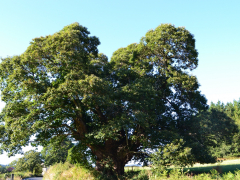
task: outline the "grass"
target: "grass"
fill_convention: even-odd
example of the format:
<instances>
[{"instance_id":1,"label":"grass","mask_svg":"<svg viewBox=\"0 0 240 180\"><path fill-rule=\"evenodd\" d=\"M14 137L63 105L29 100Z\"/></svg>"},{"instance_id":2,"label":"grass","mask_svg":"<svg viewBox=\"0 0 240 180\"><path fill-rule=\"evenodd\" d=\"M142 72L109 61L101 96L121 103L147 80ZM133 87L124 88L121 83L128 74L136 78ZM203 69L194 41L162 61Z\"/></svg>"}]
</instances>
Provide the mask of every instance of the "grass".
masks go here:
<instances>
[{"instance_id":1,"label":"grass","mask_svg":"<svg viewBox=\"0 0 240 180\"><path fill-rule=\"evenodd\" d=\"M6 178L10 178L12 173L13 175L14 173L14 180L20 180L27 177L31 177L34 175L30 172L10 172L8 173L0 174L0 180L5 180Z\"/></svg>"},{"instance_id":2,"label":"grass","mask_svg":"<svg viewBox=\"0 0 240 180\"><path fill-rule=\"evenodd\" d=\"M227 160L220 163L210 164L206 164L200 165L202 164L196 164L192 167L188 168L192 173L198 174L203 173L207 173L211 171L209 170L216 169L220 174L224 173L228 173L229 172L234 173L234 171L239 170L240 170L240 159L237 159L233 160Z\"/></svg>"},{"instance_id":3,"label":"grass","mask_svg":"<svg viewBox=\"0 0 240 180\"><path fill-rule=\"evenodd\" d=\"M85 168L77 165L73 165L67 162L65 163L59 163L52 166L50 168L44 175L43 178L45 180L69 180L67 179L76 180L80 179L89 180L93 180L94 178L93 174L92 176L92 171Z\"/></svg>"},{"instance_id":4,"label":"grass","mask_svg":"<svg viewBox=\"0 0 240 180\"><path fill-rule=\"evenodd\" d=\"M74 165L67 163L62 163L56 164L50 168L44 176L44 180L105 180L164 180L173 180L177 179L186 180L206 180L219 179L223 180L240 179L240 159L235 159L231 160L227 160L220 163L210 164L196 164L192 167L188 168L185 168L185 172L183 175L179 169L168 169L168 171L164 173L158 174L153 174L150 167L140 167L136 166L130 167L125 167L125 172L124 176L119 177L115 176L109 176L102 174L98 172L93 169L87 169L78 165ZM25 177L31 177L32 174L28 172L15 172L15 180L19 180ZM0 174L0 180L5 180L5 174Z\"/></svg>"},{"instance_id":5,"label":"grass","mask_svg":"<svg viewBox=\"0 0 240 180\"><path fill-rule=\"evenodd\" d=\"M146 170L150 170L152 168L148 167L144 167L134 166L128 166L124 168L125 170L125 172L132 171Z\"/></svg>"},{"instance_id":6,"label":"grass","mask_svg":"<svg viewBox=\"0 0 240 180\"><path fill-rule=\"evenodd\" d=\"M115 176L109 176L102 174L98 172L93 169L87 169L78 165L74 165L67 163L62 163L56 164L50 168L44 176L44 180L104 180L162 180L174 180L178 179L185 180L209 180L216 179L223 180L240 179L240 170L236 170L240 168L240 159L238 160L225 161L221 163L211 164L203 164L205 165L196 164L187 171L187 167L182 175L181 169L168 169L166 172L157 174L157 173L153 174L151 169L148 167L125 167L125 172L124 176L119 177Z\"/></svg>"},{"instance_id":7,"label":"grass","mask_svg":"<svg viewBox=\"0 0 240 180\"><path fill-rule=\"evenodd\" d=\"M165 179L169 180L176 179L205 179L240 179L240 168L240 159L231 159L233 160L228 160L221 162L213 164L196 164L192 167L184 169L185 174L182 174L180 170L175 169L171 168L168 169L168 172L165 172L165 175L157 174L156 176L156 174L147 173L151 175L147 177L149 180L156 179ZM125 172L132 171L141 171L143 170L152 172L151 171L149 167L125 167Z\"/></svg>"}]
</instances>

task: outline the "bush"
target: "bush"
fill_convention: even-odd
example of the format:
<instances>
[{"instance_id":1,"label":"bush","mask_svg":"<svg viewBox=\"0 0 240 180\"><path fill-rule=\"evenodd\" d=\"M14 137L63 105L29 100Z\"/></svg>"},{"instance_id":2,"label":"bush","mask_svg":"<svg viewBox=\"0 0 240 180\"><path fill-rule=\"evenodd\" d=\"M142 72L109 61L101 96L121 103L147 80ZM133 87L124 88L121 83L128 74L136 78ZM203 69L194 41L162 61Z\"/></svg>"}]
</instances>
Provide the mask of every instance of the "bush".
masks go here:
<instances>
[{"instance_id":1,"label":"bush","mask_svg":"<svg viewBox=\"0 0 240 180\"><path fill-rule=\"evenodd\" d=\"M185 147L184 148L184 143L185 143L181 138L180 140L176 140L173 142L169 144L164 145L159 147L158 151L152 154L151 154L149 159L152 163L152 169L153 173L161 174L162 173L166 170L166 168L172 165L175 167L180 167L182 168L191 165L193 165L194 161L194 158L191 153L191 148Z\"/></svg>"},{"instance_id":2,"label":"bush","mask_svg":"<svg viewBox=\"0 0 240 180\"><path fill-rule=\"evenodd\" d=\"M93 180L94 178L91 172L91 170L85 168L79 165L73 165L68 162L64 162L66 163L59 163L52 166L50 168L44 175L43 178L45 180L74 180L82 180L80 179L89 180Z\"/></svg>"}]
</instances>

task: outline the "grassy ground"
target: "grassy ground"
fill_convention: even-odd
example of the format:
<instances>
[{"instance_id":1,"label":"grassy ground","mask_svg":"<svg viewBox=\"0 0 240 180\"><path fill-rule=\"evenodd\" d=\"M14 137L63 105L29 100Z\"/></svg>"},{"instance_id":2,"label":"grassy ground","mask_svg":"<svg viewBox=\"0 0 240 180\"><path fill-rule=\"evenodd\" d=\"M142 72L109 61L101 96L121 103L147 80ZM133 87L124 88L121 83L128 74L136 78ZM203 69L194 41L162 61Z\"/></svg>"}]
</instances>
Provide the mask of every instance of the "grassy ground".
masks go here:
<instances>
[{"instance_id":1,"label":"grassy ground","mask_svg":"<svg viewBox=\"0 0 240 180\"><path fill-rule=\"evenodd\" d=\"M133 166L129 166L124 168L125 170L125 172L132 171L146 170L150 170L152 168L148 167L143 167Z\"/></svg>"},{"instance_id":2,"label":"grassy ground","mask_svg":"<svg viewBox=\"0 0 240 180\"><path fill-rule=\"evenodd\" d=\"M182 177L181 172L179 169L178 173L176 170L174 173L170 173L170 176L167 178L163 176L151 174L148 179L180 179L230 179L240 179L240 168L240 159L231 159L233 160L228 160L221 162L220 162L213 164L196 164L192 167L186 168L184 169L185 175L183 176ZM144 170L147 171L151 171L149 167L125 167L125 172L135 171L135 172ZM173 169L173 168L168 169L168 171L174 170Z\"/></svg>"},{"instance_id":3,"label":"grassy ground","mask_svg":"<svg viewBox=\"0 0 240 180\"><path fill-rule=\"evenodd\" d=\"M80 166L74 165L67 163L62 164L62 163L52 166L50 170L44 175L44 180L83 180L81 179L88 180L124 180L173 180L177 179L188 180L210 180L214 179L229 180L233 180L240 179L240 171L237 171L237 169L240 169L240 159L238 160L231 160L222 162L220 163L199 165L201 164L195 164L194 167L188 168L191 171L187 171L187 167L185 170L185 173L182 174L181 170L177 169L170 169L164 173L153 174L151 169L148 167L125 167L125 175L120 177L114 176L107 176L98 172L93 169L86 169Z\"/></svg>"},{"instance_id":4,"label":"grassy ground","mask_svg":"<svg viewBox=\"0 0 240 180\"><path fill-rule=\"evenodd\" d=\"M22 180L24 178L37 176L41 176L41 174L34 174L30 172L10 172L8 173L0 174L0 180L5 180L6 178L10 178L12 173L13 175L14 173L14 180Z\"/></svg>"},{"instance_id":5,"label":"grassy ground","mask_svg":"<svg viewBox=\"0 0 240 180\"><path fill-rule=\"evenodd\" d=\"M163 174L153 174L150 167L125 167L125 175L121 177L111 177L101 174L97 172L93 169L92 170L86 169L80 166L74 165L67 163L62 164L62 163L57 164L51 168L48 172L44 177L44 180L104 180L147 180L176 180L174 179L191 180L193 179L198 180L210 180L215 179L228 180L232 179L233 180L240 179L240 171L237 171L238 169L240 170L240 159L236 159L232 160L227 160L220 163L210 164L196 164L192 167L188 168L185 168L185 172L183 175L180 170L176 169L169 169L167 173ZM20 180L20 177L26 177L26 176L30 177L32 173L15 173L15 180ZM0 180L5 180L4 174L0 174Z\"/></svg>"},{"instance_id":6,"label":"grassy ground","mask_svg":"<svg viewBox=\"0 0 240 180\"><path fill-rule=\"evenodd\" d=\"M6 178L10 178L12 173L13 174L14 174L14 180L21 180L23 178L27 177L31 177L32 173L28 172L12 172L10 173L8 173L0 174L0 180L5 180Z\"/></svg>"},{"instance_id":7,"label":"grassy ground","mask_svg":"<svg viewBox=\"0 0 240 180\"><path fill-rule=\"evenodd\" d=\"M228 160L221 162L213 164L196 164L192 167L189 168L190 171L197 174L202 173L207 173L211 171L209 170L215 169L221 174L230 172L234 173L234 171L239 170L240 170L240 159L235 159L233 160Z\"/></svg>"}]
</instances>

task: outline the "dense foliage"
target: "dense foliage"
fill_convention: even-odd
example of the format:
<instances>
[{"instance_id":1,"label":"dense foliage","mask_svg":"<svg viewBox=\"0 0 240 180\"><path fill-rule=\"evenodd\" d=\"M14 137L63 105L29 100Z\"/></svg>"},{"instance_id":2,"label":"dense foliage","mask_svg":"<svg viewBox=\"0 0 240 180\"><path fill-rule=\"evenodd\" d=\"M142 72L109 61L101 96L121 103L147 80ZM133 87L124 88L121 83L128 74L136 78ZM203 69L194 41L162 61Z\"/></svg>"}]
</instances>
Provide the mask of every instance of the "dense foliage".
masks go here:
<instances>
[{"instance_id":1,"label":"dense foliage","mask_svg":"<svg viewBox=\"0 0 240 180\"><path fill-rule=\"evenodd\" d=\"M19 160L15 160L10 163L10 166L15 168L14 171L19 172L29 171L34 174L41 174L42 172L42 165L41 165L43 161L40 153L33 150L32 150L25 152L23 157L18 159Z\"/></svg>"},{"instance_id":2,"label":"dense foliage","mask_svg":"<svg viewBox=\"0 0 240 180\"><path fill-rule=\"evenodd\" d=\"M151 163L153 173L160 173L164 172L167 168L168 167L173 166L177 168L183 168L187 166L191 166L195 163L194 158L191 152L191 148L187 147L184 147L185 142L181 139L180 140L176 140L169 144L163 145L165 146L160 146L160 147L156 152L152 153L149 159Z\"/></svg>"},{"instance_id":3,"label":"dense foliage","mask_svg":"<svg viewBox=\"0 0 240 180\"><path fill-rule=\"evenodd\" d=\"M165 169L171 165L173 165L176 167L184 167L192 165L196 162L196 157L201 157L207 159L210 161L214 162L216 158L222 158L228 156L236 156L239 149L235 147L239 147L239 129L235 120L228 115L229 114L227 110L231 102L226 106L219 102L216 104L212 103L210 107L207 111L200 112L197 116L193 116L191 120L188 122L187 126L189 126L185 132L189 136L181 136L184 138L184 142L182 139L174 141L169 144L164 144L159 147L157 151L151 154L149 160L151 161L154 172L164 172ZM198 161L201 163L204 161Z\"/></svg>"},{"instance_id":4,"label":"dense foliage","mask_svg":"<svg viewBox=\"0 0 240 180\"><path fill-rule=\"evenodd\" d=\"M66 161L72 164L77 164L86 167L86 168L91 167L92 167L92 164L95 163L95 159L93 157L90 149L86 147L80 145L82 144L78 143L76 144L68 150L68 155Z\"/></svg>"},{"instance_id":5,"label":"dense foliage","mask_svg":"<svg viewBox=\"0 0 240 180\"><path fill-rule=\"evenodd\" d=\"M68 156L68 151L75 145L70 141L72 140L67 139L63 139L63 140L59 142L57 141L52 142L47 145L48 146L43 147L43 150L41 152L42 157L44 161L44 165L47 167L56 163L65 162Z\"/></svg>"},{"instance_id":6,"label":"dense foliage","mask_svg":"<svg viewBox=\"0 0 240 180\"><path fill-rule=\"evenodd\" d=\"M148 31L141 41L115 51L110 62L104 54L98 53L97 47L101 42L94 36L89 36L89 31L77 23L65 27L60 31L52 35L33 39L27 50L22 55L2 59L0 70L2 99L6 104L1 114L1 149L13 154L21 151L21 147L28 144L33 134L36 138L32 144L46 146L51 142L66 138L71 138L78 142L82 149L90 149L92 157L96 159L96 168L102 172L110 163L114 171L119 174L124 174L124 165L133 158L141 159L145 156L144 149L149 148L156 148L160 145L170 143L176 139L183 139L193 148L192 153L196 161L207 162L213 161L208 156L208 151L202 148L200 154L198 150L202 145L200 141L189 134L191 118L207 108L205 97L200 94L199 85L195 76L189 74L189 71L193 70L198 66L197 52L193 35L183 27L176 27L170 24L162 24L155 29Z\"/></svg>"},{"instance_id":7,"label":"dense foliage","mask_svg":"<svg viewBox=\"0 0 240 180\"><path fill-rule=\"evenodd\" d=\"M220 157L220 158L225 156L240 156L239 152L240 148L239 143L240 145L240 118L239 114L240 110L240 101L235 100L233 103L229 103L225 104L220 102L216 103L217 104L212 103L209 109L208 113L210 113L212 117L209 117L208 123L205 121L206 124L201 126L206 128L204 129L208 129L209 133L208 134L212 133L211 144L210 149L213 155L213 156ZM210 120L212 124L209 124Z\"/></svg>"},{"instance_id":8,"label":"dense foliage","mask_svg":"<svg viewBox=\"0 0 240 180\"><path fill-rule=\"evenodd\" d=\"M7 171L7 167L3 165L0 165L0 173L6 173Z\"/></svg>"}]
</instances>

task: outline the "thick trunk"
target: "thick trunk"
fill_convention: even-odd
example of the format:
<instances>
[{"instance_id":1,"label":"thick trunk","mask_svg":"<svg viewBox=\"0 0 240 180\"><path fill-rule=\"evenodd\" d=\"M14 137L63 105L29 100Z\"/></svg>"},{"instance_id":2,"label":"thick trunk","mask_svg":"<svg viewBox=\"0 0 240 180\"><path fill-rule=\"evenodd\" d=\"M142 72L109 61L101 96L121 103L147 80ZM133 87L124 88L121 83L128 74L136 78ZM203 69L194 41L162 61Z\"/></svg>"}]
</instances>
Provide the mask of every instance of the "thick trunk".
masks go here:
<instances>
[{"instance_id":1,"label":"thick trunk","mask_svg":"<svg viewBox=\"0 0 240 180\"><path fill-rule=\"evenodd\" d=\"M108 157L107 159L97 159L96 164L95 170L96 169L98 171L104 172L105 174L112 175L114 174L123 175L124 173L125 160L118 159L114 158L114 160Z\"/></svg>"},{"instance_id":2,"label":"thick trunk","mask_svg":"<svg viewBox=\"0 0 240 180\"><path fill-rule=\"evenodd\" d=\"M96 162L96 168L95 168L96 170L104 173L105 174L110 175L114 175L116 173L113 168L111 161L109 158L100 160L98 159Z\"/></svg>"},{"instance_id":3,"label":"thick trunk","mask_svg":"<svg viewBox=\"0 0 240 180\"><path fill-rule=\"evenodd\" d=\"M94 147L90 145L89 146L95 156L97 157L96 162L96 170L104 172L106 174L110 174L108 175L114 174L123 175L124 173L124 167L126 163L132 159L134 153L132 152L136 152L138 147L140 146L140 143L138 142L135 144L131 146L131 148L130 149L128 145L126 145L126 138L122 138L122 142L120 141L109 140L105 142L105 146L102 146ZM133 144L130 140L129 143Z\"/></svg>"},{"instance_id":4,"label":"thick trunk","mask_svg":"<svg viewBox=\"0 0 240 180\"><path fill-rule=\"evenodd\" d=\"M96 165L95 169L109 175L117 174L119 175L123 175L124 173L124 167L126 163L131 159L128 158L133 158L131 157L133 156L126 152L122 153L117 153L117 151L115 150L108 149L104 151L100 151L100 149L95 149L92 151L96 156L97 157L96 161Z\"/></svg>"},{"instance_id":5,"label":"thick trunk","mask_svg":"<svg viewBox=\"0 0 240 180\"><path fill-rule=\"evenodd\" d=\"M124 168L125 164L126 164L124 160L120 161L122 160L116 160L118 161L114 162L114 171L119 175L123 175L124 173Z\"/></svg>"},{"instance_id":6,"label":"thick trunk","mask_svg":"<svg viewBox=\"0 0 240 180\"><path fill-rule=\"evenodd\" d=\"M104 169L104 166L101 162L101 160L96 160L96 164L95 168L97 171L101 171L101 173Z\"/></svg>"}]
</instances>

